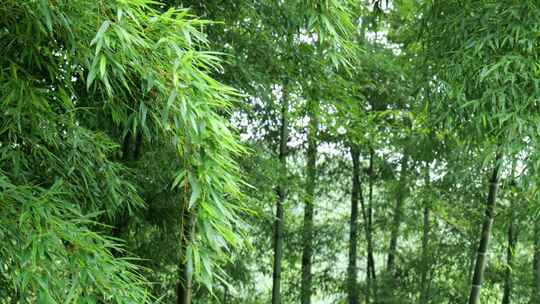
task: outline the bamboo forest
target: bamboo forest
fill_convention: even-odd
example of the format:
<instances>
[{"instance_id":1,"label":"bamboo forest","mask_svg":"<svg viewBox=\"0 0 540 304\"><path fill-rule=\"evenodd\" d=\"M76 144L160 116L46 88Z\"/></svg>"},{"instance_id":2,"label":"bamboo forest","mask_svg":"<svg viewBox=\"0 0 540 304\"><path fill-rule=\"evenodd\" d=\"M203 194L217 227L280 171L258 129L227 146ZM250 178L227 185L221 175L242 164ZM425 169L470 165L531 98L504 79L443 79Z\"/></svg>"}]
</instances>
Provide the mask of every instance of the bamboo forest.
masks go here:
<instances>
[{"instance_id":1,"label":"bamboo forest","mask_svg":"<svg viewBox=\"0 0 540 304\"><path fill-rule=\"evenodd\" d=\"M0 0L0 304L152 304L540 304L540 1L531 0Z\"/></svg>"}]
</instances>

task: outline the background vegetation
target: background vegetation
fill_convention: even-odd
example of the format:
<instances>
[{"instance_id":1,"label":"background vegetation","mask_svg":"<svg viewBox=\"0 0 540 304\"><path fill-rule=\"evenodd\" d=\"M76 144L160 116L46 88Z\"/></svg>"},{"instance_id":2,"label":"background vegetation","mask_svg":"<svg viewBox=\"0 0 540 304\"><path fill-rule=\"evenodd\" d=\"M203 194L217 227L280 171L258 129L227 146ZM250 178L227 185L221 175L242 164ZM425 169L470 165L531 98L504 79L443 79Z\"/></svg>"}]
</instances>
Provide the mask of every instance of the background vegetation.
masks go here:
<instances>
[{"instance_id":1,"label":"background vegetation","mask_svg":"<svg viewBox=\"0 0 540 304\"><path fill-rule=\"evenodd\" d=\"M139 0L3 0L0 7L0 303L315 303L540 303L540 229L538 195L540 99L540 6L532 0L387 0L257 0L161 1Z\"/></svg>"}]
</instances>

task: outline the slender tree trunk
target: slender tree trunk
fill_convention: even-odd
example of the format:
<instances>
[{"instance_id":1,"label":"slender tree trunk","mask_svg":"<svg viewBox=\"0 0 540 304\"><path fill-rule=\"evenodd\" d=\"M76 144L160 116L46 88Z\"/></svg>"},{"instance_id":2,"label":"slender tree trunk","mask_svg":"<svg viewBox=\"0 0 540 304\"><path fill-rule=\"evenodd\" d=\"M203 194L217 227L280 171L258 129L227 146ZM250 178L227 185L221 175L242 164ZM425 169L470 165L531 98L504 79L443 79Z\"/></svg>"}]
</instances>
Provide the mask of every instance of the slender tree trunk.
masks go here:
<instances>
[{"instance_id":1,"label":"slender tree trunk","mask_svg":"<svg viewBox=\"0 0 540 304\"><path fill-rule=\"evenodd\" d=\"M195 215L187 210L183 210L183 214L182 219L183 223L181 226L181 236L182 240L181 249L181 260L178 267L179 277L180 278L177 284L177 304L191 304L192 298L192 266L187 257L187 251L190 245L191 240L194 238L195 226Z\"/></svg>"},{"instance_id":2,"label":"slender tree trunk","mask_svg":"<svg viewBox=\"0 0 540 304\"><path fill-rule=\"evenodd\" d=\"M310 120L308 130L307 170L306 191L306 195L304 211L303 232L302 272L301 289L301 304L310 304L312 291L312 275L311 271L312 265L313 239L314 205L315 188L317 175L316 169L317 147L318 115L318 101L312 99L309 103L308 108Z\"/></svg>"},{"instance_id":3,"label":"slender tree trunk","mask_svg":"<svg viewBox=\"0 0 540 304\"><path fill-rule=\"evenodd\" d=\"M401 223L402 219L403 207L403 201L405 197L406 185L406 177L408 169L408 156L404 154L401 161L401 170L400 177L399 186L396 199L396 203L394 208L391 234L389 248L388 252L387 269L388 274L392 277L396 276L395 275L395 259L397 248L397 242L399 235L399 230Z\"/></svg>"},{"instance_id":4,"label":"slender tree trunk","mask_svg":"<svg viewBox=\"0 0 540 304\"><path fill-rule=\"evenodd\" d=\"M351 145L350 152L353 166L352 169L352 178L351 201L350 226L349 251L348 278L348 304L358 304L357 272L357 249L358 227L358 211L360 183L360 176L359 154L358 147L354 145Z\"/></svg>"},{"instance_id":5,"label":"slender tree trunk","mask_svg":"<svg viewBox=\"0 0 540 304\"><path fill-rule=\"evenodd\" d=\"M381 297L382 303L393 303L397 300L394 297L394 292L398 287L398 274L396 270L396 264L397 246L402 219L403 207L403 202L406 196L407 189L406 184L406 178L408 170L408 156L405 152L401 159L401 169L396 196L396 201L393 212L393 218L392 220L390 240L388 250L386 275L385 277L387 285Z\"/></svg>"},{"instance_id":6,"label":"slender tree trunk","mask_svg":"<svg viewBox=\"0 0 540 304\"><path fill-rule=\"evenodd\" d=\"M309 121L307 138L308 144L307 152L306 183L306 190L302 236L302 241L303 245L302 254L300 299L301 304L310 304L312 292L312 270L313 240L314 210L314 202L317 173L316 163L317 155L317 140L319 124L318 120L319 104L318 96L310 96L307 107ZM323 53L322 42L319 36L316 42L316 50L321 54ZM322 4L317 2L316 5L318 11L322 13L323 9Z\"/></svg>"},{"instance_id":7,"label":"slender tree trunk","mask_svg":"<svg viewBox=\"0 0 540 304\"><path fill-rule=\"evenodd\" d=\"M188 252L195 235L195 229L196 209L189 209L189 199L191 190L189 185L188 174L186 174L184 178L182 201L180 214L181 218L180 225L180 259L178 268L179 276L179 280L177 284L177 304L191 304L192 296L192 270L193 266L189 258ZM185 142L184 147L185 160L188 159L191 152L191 146L188 140ZM189 163L185 162L184 165L185 169L189 172L190 168Z\"/></svg>"},{"instance_id":8,"label":"slender tree trunk","mask_svg":"<svg viewBox=\"0 0 540 304\"><path fill-rule=\"evenodd\" d=\"M513 209L511 210L510 221L507 233L508 240L507 253L507 266L505 274L505 282L504 286L502 304L510 304L511 300L513 284L512 279L512 273L514 264L513 258L515 250L517 239L517 234L515 231L515 217Z\"/></svg>"},{"instance_id":9,"label":"slender tree trunk","mask_svg":"<svg viewBox=\"0 0 540 304\"><path fill-rule=\"evenodd\" d=\"M360 181L358 191L359 189L359 197L362 215L364 223L364 229L368 243L370 242L369 235L370 237L370 233L368 225L369 220L368 219L368 212L364 199L363 195L361 182ZM370 297L371 286L371 278L370 280L371 272L371 264L369 258L369 254L368 255L367 264L366 283L365 294L365 298L366 302L368 302ZM369 253L369 249L368 252Z\"/></svg>"},{"instance_id":10,"label":"slender tree trunk","mask_svg":"<svg viewBox=\"0 0 540 304\"><path fill-rule=\"evenodd\" d=\"M534 218L534 242L532 267L533 281L531 299L530 303L535 304L540 303L540 222L538 218Z\"/></svg>"},{"instance_id":11,"label":"slender tree trunk","mask_svg":"<svg viewBox=\"0 0 540 304\"><path fill-rule=\"evenodd\" d=\"M430 227L430 202L424 198L423 225L422 250L422 265L421 282L420 289L421 291L420 304L427 304L429 299L428 275L430 270L431 265L431 259L429 253ZM430 181L429 170L429 165L426 168L426 176L425 180L426 186L429 190Z\"/></svg>"},{"instance_id":12,"label":"slender tree trunk","mask_svg":"<svg viewBox=\"0 0 540 304\"><path fill-rule=\"evenodd\" d=\"M286 177L287 173L286 160L288 136L288 110L289 106L288 93L285 83L284 87L282 103L281 114L280 140L279 147L279 160L281 169L277 191L278 198L276 206L276 216L274 224L273 240L274 254L273 276L272 295L272 304L281 304L281 299L280 287L281 285L281 263L283 251L283 236L284 214L284 206L283 206L286 196Z\"/></svg>"},{"instance_id":13,"label":"slender tree trunk","mask_svg":"<svg viewBox=\"0 0 540 304\"><path fill-rule=\"evenodd\" d=\"M370 154L368 174L369 174L369 189L367 211L367 221L365 221L365 229L367 245L367 260L366 258L367 267L366 284L367 294L365 303L369 304L372 294L377 295L376 280L376 274L374 257L373 240L373 194L374 172L374 150L370 148Z\"/></svg>"},{"instance_id":14,"label":"slender tree trunk","mask_svg":"<svg viewBox=\"0 0 540 304\"><path fill-rule=\"evenodd\" d=\"M486 255L489 244L493 222L496 202L496 198L499 181L499 172L501 155L497 154L496 161L490 180L489 191L486 204L485 215L477 254L469 300L469 304L479 304L480 292L485 268L487 261Z\"/></svg>"}]
</instances>

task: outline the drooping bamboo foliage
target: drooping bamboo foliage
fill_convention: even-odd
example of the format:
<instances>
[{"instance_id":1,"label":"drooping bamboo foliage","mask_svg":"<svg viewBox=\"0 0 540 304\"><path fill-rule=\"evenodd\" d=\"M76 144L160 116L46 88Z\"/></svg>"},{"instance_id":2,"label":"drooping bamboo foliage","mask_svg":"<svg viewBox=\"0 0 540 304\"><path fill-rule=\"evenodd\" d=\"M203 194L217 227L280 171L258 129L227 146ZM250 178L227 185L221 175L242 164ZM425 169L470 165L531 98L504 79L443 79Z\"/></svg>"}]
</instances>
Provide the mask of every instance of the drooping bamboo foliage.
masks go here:
<instances>
[{"instance_id":1,"label":"drooping bamboo foliage","mask_svg":"<svg viewBox=\"0 0 540 304\"><path fill-rule=\"evenodd\" d=\"M188 196L187 205L194 222L194 232L183 258L193 267L196 279L210 287L214 261L222 258L225 249L241 244L237 231L243 226L235 215L243 208L235 202L239 196L240 176L233 157L243 151L219 111L226 111L236 92L211 78L208 74L219 67L219 62L213 53L197 50L208 43L199 28L207 23L190 17L186 10L172 9L162 13L153 9L153 2L137 1L88 2L82 1L9 1L1 3L3 33L1 75L3 117L0 137L6 146L2 145L2 175L6 189L2 193L9 204L3 206L2 225L18 240L12 248L4 250L1 260L10 261L9 272L25 278L11 286L22 301L56 301L81 298L141 303L150 300L136 268L123 259L113 258L111 252L120 250L115 241L100 234L104 229L98 222L102 216L113 222L118 215L145 205L127 165L140 154L141 142L158 141L177 148L180 171L172 185ZM127 156L129 140L136 144L131 158ZM125 144L122 159L116 157L121 141ZM75 284L69 284L62 280L74 280ZM28 206L16 206L17 201ZM37 230L21 228L27 225Z\"/></svg>"}]
</instances>

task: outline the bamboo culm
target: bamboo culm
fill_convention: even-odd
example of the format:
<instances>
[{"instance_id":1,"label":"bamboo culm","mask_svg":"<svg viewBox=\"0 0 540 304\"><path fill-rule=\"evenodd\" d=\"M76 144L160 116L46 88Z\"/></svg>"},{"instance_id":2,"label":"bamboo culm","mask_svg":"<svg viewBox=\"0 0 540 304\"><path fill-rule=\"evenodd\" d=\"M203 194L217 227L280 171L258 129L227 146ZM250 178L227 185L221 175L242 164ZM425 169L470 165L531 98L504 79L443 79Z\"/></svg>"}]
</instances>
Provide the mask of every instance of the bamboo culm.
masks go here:
<instances>
[{"instance_id":1,"label":"bamboo culm","mask_svg":"<svg viewBox=\"0 0 540 304\"><path fill-rule=\"evenodd\" d=\"M318 114L317 116L319 104L315 99L309 102L308 108L310 120L308 131L307 167L306 191L306 195L304 207L303 234L302 268L301 287L301 304L310 304L312 291L312 273L313 235L314 209L314 201L317 173L316 169L317 147Z\"/></svg>"},{"instance_id":2,"label":"bamboo culm","mask_svg":"<svg viewBox=\"0 0 540 304\"><path fill-rule=\"evenodd\" d=\"M288 135L288 116L289 100L288 95L287 86L285 83L284 87L281 111L281 118L280 137L279 148L280 176L277 188L276 216L274 221L273 242L274 255L273 272L272 297L271 304L281 304L281 293L280 289L281 285L281 263L283 251L283 237L284 215L284 203L286 196L286 182L287 166L286 162Z\"/></svg>"},{"instance_id":3,"label":"bamboo culm","mask_svg":"<svg viewBox=\"0 0 540 304\"><path fill-rule=\"evenodd\" d=\"M351 206L349 232L349 259L347 279L348 304L358 304L357 272L357 252L358 230L358 211L360 183L359 153L358 149L355 145L351 145L350 152L352 160L352 177L351 200Z\"/></svg>"},{"instance_id":4,"label":"bamboo culm","mask_svg":"<svg viewBox=\"0 0 540 304\"><path fill-rule=\"evenodd\" d=\"M481 285L482 287L484 271L487 261L487 252L491 236L491 232L493 224L497 192L499 181L499 174L501 157L499 153L495 159L495 163L489 183L489 190L487 199L484 219L481 232L480 239L476 256L476 259L468 304L479 304Z\"/></svg>"}]
</instances>

